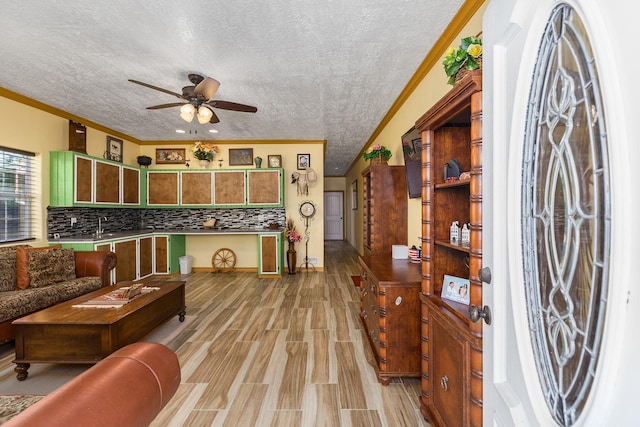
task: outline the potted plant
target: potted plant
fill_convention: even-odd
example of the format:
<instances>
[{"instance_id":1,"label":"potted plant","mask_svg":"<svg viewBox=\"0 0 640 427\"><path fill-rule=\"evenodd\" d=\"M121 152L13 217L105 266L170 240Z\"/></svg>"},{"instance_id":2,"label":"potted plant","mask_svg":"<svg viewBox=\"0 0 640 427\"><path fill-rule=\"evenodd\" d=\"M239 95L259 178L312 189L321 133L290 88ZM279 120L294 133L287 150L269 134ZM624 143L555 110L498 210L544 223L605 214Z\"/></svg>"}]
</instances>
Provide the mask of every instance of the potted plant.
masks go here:
<instances>
[{"instance_id":1,"label":"potted plant","mask_svg":"<svg viewBox=\"0 0 640 427\"><path fill-rule=\"evenodd\" d=\"M215 154L217 154L219 150L217 146L197 141L194 146L193 152L193 156L200 161L200 165L203 167L207 167L209 163L214 159Z\"/></svg>"},{"instance_id":2,"label":"potted plant","mask_svg":"<svg viewBox=\"0 0 640 427\"><path fill-rule=\"evenodd\" d=\"M365 160L369 160L373 164L386 164L388 160L392 157L391 151L383 145L373 145L368 149L364 152L363 156Z\"/></svg>"},{"instance_id":3,"label":"potted plant","mask_svg":"<svg viewBox=\"0 0 640 427\"><path fill-rule=\"evenodd\" d=\"M471 71L480 68L482 61L482 42L480 38L476 36L472 36L461 39L461 45L457 48L452 46L445 54L443 65L447 76L449 77L447 83L453 85L456 81L460 80L465 73L464 70Z\"/></svg>"}]
</instances>

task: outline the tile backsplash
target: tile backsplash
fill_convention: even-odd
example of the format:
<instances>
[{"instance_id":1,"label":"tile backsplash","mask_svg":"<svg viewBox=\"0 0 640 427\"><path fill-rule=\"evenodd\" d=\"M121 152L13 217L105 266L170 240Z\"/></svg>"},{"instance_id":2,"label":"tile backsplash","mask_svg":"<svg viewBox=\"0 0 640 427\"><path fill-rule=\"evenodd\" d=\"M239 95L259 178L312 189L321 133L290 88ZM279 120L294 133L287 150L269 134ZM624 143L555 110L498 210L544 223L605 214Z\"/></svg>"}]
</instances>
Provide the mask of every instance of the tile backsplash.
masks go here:
<instances>
[{"instance_id":1,"label":"tile backsplash","mask_svg":"<svg viewBox=\"0 0 640 427\"><path fill-rule=\"evenodd\" d=\"M149 209L109 208L71 208L47 207L47 233L49 238L53 238L53 234L58 234L63 238L76 235L94 233L98 228L99 218L102 218L102 227L105 233L146 229L202 229L202 223L213 217L217 218L216 227L233 229L252 228L267 228L272 222L284 227L286 219L285 208L209 209ZM72 226L72 218L76 219Z\"/></svg>"}]
</instances>

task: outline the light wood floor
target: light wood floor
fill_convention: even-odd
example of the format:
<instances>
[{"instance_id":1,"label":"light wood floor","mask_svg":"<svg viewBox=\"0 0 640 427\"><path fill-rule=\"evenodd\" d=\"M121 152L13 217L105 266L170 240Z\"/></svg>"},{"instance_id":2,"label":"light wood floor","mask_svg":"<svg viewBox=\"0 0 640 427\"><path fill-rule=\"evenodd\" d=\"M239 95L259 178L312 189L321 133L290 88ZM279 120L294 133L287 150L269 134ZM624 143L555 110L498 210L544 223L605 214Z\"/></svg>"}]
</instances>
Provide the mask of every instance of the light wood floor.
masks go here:
<instances>
[{"instance_id":1,"label":"light wood floor","mask_svg":"<svg viewBox=\"0 0 640 427\"><path fill-rule=\"evenodd\" d=\"M357 253L350 245L340 242L327 242L325 250L325 268L323 272L304 272L277 279L258 279L254 273L194 273L182 277L187 280L186 293L187 315L195 317L184 332L168 345L179 355L182 371L182 382L175 396L154 422L152 426L367 426L429 426L420 416L418 399L420 386L418 377L397 379L384 388L377 380L374 359L363 332L358 314L358 294L350 276L358 274Z\"/></svg>"}]
</instances>

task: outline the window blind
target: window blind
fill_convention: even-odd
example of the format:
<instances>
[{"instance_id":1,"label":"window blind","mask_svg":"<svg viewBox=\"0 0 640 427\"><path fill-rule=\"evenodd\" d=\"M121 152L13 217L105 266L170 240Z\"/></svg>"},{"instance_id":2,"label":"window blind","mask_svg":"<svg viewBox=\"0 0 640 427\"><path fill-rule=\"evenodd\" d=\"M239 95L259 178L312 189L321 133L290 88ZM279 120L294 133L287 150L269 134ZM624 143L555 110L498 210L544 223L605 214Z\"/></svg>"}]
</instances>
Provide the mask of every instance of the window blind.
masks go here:
<instances>
[{"instance_id":1,"label":"window blind","mask_svg":"<svg viewBox=\"0 0 640 427\"><path fill-rule=\"evenodd\" d=\"M35 210L34 165L35 153L28 152L4 147L0 147L0 243L21 241L35 238L34 233Z\"/></svg>"}]
</instances>

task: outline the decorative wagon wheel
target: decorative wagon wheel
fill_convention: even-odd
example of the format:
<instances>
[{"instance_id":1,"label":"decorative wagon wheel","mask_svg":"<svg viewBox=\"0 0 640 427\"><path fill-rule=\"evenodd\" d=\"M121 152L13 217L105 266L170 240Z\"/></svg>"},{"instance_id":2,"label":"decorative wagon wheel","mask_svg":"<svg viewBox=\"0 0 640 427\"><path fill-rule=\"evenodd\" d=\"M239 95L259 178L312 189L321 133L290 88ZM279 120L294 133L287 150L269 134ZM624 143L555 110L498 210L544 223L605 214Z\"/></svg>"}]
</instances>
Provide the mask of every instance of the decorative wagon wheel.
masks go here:
<instances>
[{"instance_id":1,"label":"decorative wagon wheel","mask_svg":"<svg viewBox=\"0 0 640 427\"><path fill-rule=\"evenodd\" d=\"M236 262L236 255L231 249L227 248L222 248L217 250L212 257L212 265L217 271L224 272L228 272L234 269Z\"/></svg>"}]
</instances>

